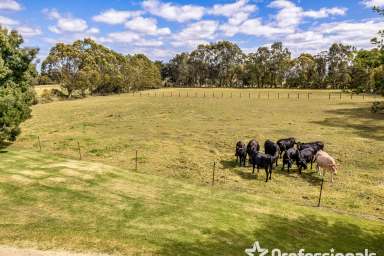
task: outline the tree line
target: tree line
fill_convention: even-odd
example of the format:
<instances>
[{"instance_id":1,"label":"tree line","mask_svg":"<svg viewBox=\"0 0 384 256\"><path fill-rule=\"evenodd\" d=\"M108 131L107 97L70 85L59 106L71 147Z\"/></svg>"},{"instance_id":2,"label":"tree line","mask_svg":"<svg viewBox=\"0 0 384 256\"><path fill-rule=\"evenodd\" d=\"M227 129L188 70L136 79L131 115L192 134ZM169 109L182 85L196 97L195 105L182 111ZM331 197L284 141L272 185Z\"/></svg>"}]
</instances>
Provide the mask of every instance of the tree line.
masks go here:
<instances>
[{"instance_id":1,"label":"tree line","mask_svg":"<svg viewBox=\"0 0 384 256\"><path fill-rule=\"evenodd\" d=\"M50 83L48 82L59 83L66 93L69 98L75 95L84 96L88 94L110 94L161 87L160 67L143 54L129 55L123 55L112 50L90 39L78 40L70 44L59 43L52 47L46 59L42 62L40 80L39 82Z\"/></svg>"},{"instance_id":2,"label":"tree line","mask_svg":"<svg viewBox=\"0 0 384 256\"><path fill-rule=\"evenodd\" d=\"M384 52L379 47L371 50L356 50L352 46L336 43L331 46L328 51L324 51L314 55L307 53L302 53L296 58L292 58L291 52L280 42L273 43L270 47L260 47L254 52L246 54L235 44L228 41L222 41L200 46L191 52L178 54L167 63L162 65L161 73L166 86L201 87L244 87L267 88L303 88L318 89L323 88L348 89L360 92L384 93L382 82L384 77Z\"/></svg>"}]
</instances>

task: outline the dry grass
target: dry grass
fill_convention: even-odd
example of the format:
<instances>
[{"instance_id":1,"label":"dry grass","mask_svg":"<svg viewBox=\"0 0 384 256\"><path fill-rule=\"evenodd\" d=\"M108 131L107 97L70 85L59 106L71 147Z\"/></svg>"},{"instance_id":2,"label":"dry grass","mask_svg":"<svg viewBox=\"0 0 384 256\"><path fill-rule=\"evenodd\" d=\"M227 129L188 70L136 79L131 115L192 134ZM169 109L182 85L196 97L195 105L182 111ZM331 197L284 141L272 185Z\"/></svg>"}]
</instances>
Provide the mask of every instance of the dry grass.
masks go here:
<instances>
[{"instance_id":1,"label":"dry grass","mask_svg":"<svg viewBox=\"0 0 384 256\"><path fill-rule=\"evenodd\" d=\"M305 207L271 197L266 194L257 195L235 191L228 187L197 185L170 178L134 172L109 166L60 158L47 154L24 150L11 150L2 154L3 163L0 167L0 243L19 247L106 253L116 255L229 255L244 255L244 248L249 248L255 240L259 240L263 247L294 251L304 248L308 251L328 252L330 248L336 248L337 252L363 251L366 247L380 255L384 253L382 245L384 230L384 223L335 213L324 208ZM28 256L37 251L26 250ZM13 179L17 175L24 179ZM0 246L0 254L4 248Z\"/></svg>"},{"instance_id":2,"label":"dry grass","mask_svg":"<svg viewBox=\"0 0 384 256\"><path fill-rule=\"evenodd\" d=\"M21 137L7 152L3 152L0 170L0 244L11 244L29 247L66 249L128 255L239 255L256 240L262 241L263 246L295 251L299 249L328 252L331 247L340 252L360 251L367 247L379 255L383 253L384 178L383 173L384 115L369 113L370 102L377 99L367 96L352 97L333 91L329 101L329 91L246 90L224 89L165 89L139 93L87 98L82 100L56 102L33 106L33 117L23 124ZM265 184L263 171L258 178L252 175L250 168L238 168L234 160L234 144L240 139L246 141L254 137L262 143L265 139L276 139L293 136L303 141L323 140L329 153L335 157L341 168L333 184L325 183L322 208L315 208L319 191L320 177L309 169L300 176L296 170L289 175L278 168L273 172L273 181ZM217 162L215 188L210 187L213 162ZM78 158L78 141L84 161L72 160ZM135 150L138 150L138 172L135 172ZM37 152L39 135L43 152Z\"/></svg>"}]
</instances>

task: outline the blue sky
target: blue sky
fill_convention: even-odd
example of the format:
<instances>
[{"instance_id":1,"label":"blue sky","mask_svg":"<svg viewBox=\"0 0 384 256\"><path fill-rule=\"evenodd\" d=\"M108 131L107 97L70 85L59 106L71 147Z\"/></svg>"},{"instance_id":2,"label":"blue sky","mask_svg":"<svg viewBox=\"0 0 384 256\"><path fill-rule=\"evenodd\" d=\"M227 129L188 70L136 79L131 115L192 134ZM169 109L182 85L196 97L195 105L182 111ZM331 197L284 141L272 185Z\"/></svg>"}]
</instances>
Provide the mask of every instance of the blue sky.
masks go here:
<instances>
[{"instance_id":1,"label":"blue sky","mask_svg":"<svg viewBox=\"0 0 384 256\"><path fill-rule=\"evenodd\" d=\"M60 0L51 1L45 0L0 0L0 24L5 27L19 30L25 39L25 45L40 48L39 58L43 59L55 43L60 42L69 43L77 39L89 37L113 49L126 54L143 53L156 60L167 60L177 53L191 50L199 44L223 40L230 40L236 43L246 52L254 51L260 46L268 45L275 41L282 41L296 55L302 52L316 53L326 49L335 41L353 45L358 48L371 48L370 40L379 30L384 28L384 19L371 10L373 5L384 7L384 0L341 0L337 1L325 0L229 0L206 1L200 0L148 0L144 1L126 0Z\"/></svg>"}]
</instances>

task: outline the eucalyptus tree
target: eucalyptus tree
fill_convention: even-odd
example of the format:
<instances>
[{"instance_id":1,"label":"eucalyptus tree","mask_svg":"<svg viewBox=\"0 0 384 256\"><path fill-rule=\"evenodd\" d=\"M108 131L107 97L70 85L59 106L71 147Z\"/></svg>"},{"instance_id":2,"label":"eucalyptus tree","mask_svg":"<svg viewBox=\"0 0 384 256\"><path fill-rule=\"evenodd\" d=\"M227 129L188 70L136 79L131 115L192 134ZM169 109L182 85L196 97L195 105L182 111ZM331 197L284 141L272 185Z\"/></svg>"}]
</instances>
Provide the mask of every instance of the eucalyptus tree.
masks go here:
<instances>
[{"instance_id":1,"label":"eucalyptus tree","mask_svg":"<svg viewBox=\"0 0 384 256\"><path fill-rule=\"evenodd\" d=\"M348 45L344 45L340 43L334 43L330 48L328 52L328 63L329 67L328 74L329 81L333 87L341 89L345 89L351 81L350 67L352 66L353 56L353 47Z\"/></svg>"}]
</instances>

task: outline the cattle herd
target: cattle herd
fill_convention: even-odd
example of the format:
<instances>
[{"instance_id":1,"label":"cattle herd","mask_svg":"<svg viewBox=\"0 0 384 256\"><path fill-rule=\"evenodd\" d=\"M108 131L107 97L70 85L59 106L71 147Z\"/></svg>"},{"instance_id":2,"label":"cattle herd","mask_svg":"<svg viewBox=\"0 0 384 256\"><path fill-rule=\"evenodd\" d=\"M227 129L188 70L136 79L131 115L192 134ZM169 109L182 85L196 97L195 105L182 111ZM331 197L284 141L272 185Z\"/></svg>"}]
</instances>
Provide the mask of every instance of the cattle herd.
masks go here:
<instances>
[{"instance_id":1,"label":"cattle herd","mask_svg":"<svg viewBox=\"0 0 384 256\"><path fill-rule=\"evenodd\" d=\"M321 168L323 171L323 176L325 175L325 171L329 171L331 174L331 180L333 183L333 174L337 174L337 166L335 160L329 154L324 151L324 143L320 141L305 143L297 142L295 138L279 139L276 143L270 140L266 140L264 144L264 153L260 152L260 145L254 138L246 145L241 141L237 142L235 155L240 165L246 167L246 158L249 157L249 163L253 166L252 175L256 167L258 173L260 168L264 168L266 173L266 182L272 178L272 172L274 165L277 167L279 158L282 158L282 170L283 172L286 165L288 172L289 172L293 164L296 164L300 174L301 174L303 169L307 169L310 163L312 169L313 161L317 164L316 168L319 173Z\"/></svg>"}]
</instances>

